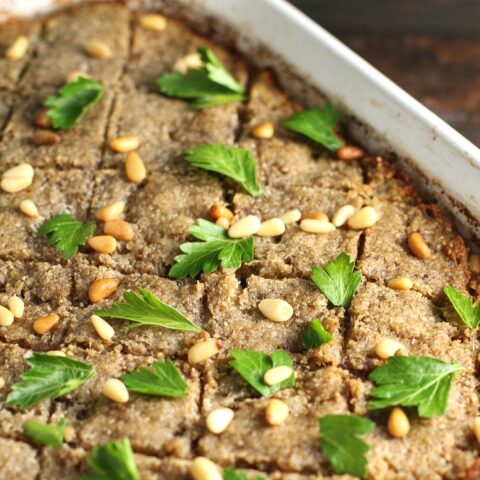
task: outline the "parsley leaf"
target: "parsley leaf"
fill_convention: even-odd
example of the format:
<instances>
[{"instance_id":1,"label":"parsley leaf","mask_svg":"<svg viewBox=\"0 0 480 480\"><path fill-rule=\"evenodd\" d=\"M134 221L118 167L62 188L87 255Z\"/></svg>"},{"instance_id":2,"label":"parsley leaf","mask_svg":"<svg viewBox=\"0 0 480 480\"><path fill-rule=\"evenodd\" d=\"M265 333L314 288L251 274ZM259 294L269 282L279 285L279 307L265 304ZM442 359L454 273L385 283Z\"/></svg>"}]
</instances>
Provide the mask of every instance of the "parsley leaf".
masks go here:
<instances>
[{"instance_id":1,"label":"parsley leaf","mask_svg":"<svg viewBox=\"0 0 480 480\"><path fill-rule=\"evenodd\" d=\"M307 350L318 348L332 340L331 334L325 330L323 326L318 319L313 319L310 323L308 327L302 332L300 337L303 347Z\"/></svg>"},{"instance_id":2,"label":"parsley leaf","mask_svg":"<svg viewBox=\"0 0 480 480\"><path fill-rule=\"evenodd\" d=\"M348 474L362 478L366 475L367 460L365 455L370 449L368 444L358 437L373 431L375 423L367 419L352 415L326 415L320 419L320 445L323 453L329 462L334 473L339 474Z\"/></svg>"},{"instance_id":3,"label":"parsley leaf","mask_svg":"<svg viewBox=\"0 0 480 480\"><path fill-rule=\"evenodd\" d=\"M361 273L353 270L355 265L347 253L342 252L338 257L323 268L313 267L311 276L314 283L334 306L341 306L348 309L354 294L361 281Z\"/></svg>"},{"instance_id":4,"label":"parsley leaf","mask_svg":"<svg viewBox=\"0 0 480 480\"><path fill-rule=\"evenodd\" d=\"M256 164L251 152L242 148L225 146L220 144L203 144L192 149L186 152L185 157L190 164L196 167L228 176L240 184L251 196L259 196L263 191L262 187L257 184L256 179Z\"/></svg>"},{"instance_id":5,"label":"parsley leaf","mask_svg":"<svg viewBox=\"0 0 480 480\"><path fill-rule=\"evenodd\" d=\"M134 456L128 438L117 441L113 441L105 445L96 447L92 451L88 463L94 472L83 476L80 480L140 480L140 476L137 469Z\"/></svg>"},{"instance_id":6,"label":"parsley leaf","mask_svg":"<svg viewBox=\"0 0 480 480\"><path fill-rule=\"evenodd\" d=\"M178 370L170 360L163 361L154 361L151 369L141 367L136 371L125 374L121 378L129 390L140 393L151 395L174 397L183 397L188 395L187 386L183 378Z\"/></svg>"},{"instance_id":7,"label":"parsley leaf","mask_svg":"<svg viewBox=\"0 0 480 480\"><path fill-rule=\"evenodd\" d=\"M291 377L284 381L278 384L270 386L264 383L263 378L265 373L270 369L274 367L286 365L293 368L292 360L286 352L282 350L276 350L270 356L262 352L251 350L233 349L228 352L234 358L229 363L244 379L247 383L265 397L272 395L281 389L294 387L295 381L295 375L293 372Z\"/></svg>"},{"instance_id":8,"label":"parsley leaf","mask_svg":"<svg viewBox=\"0 0 480 480\"><path fill-rule=\"evenodd\" d=\"M78 247L85 244L88 238L93 235L94 228L91 222L83 224L75 219L71 215L65 214L61 214L53 217L42 225L38 231L39 236L46 236L48 240L48 245L54 245L57 250L64 254L65 258L70 259L78 252Z\"/></svg>"},{"instance_id":9,"label":"parsley leaf","mask_svg":"<svg viewBox=\"0 0 480 480\"><path fill-rule=\"evenodd\" d=\"M189 233L203 242L190 242L182 244L179 249L184 253L175 257L175 263L169 272L169 276L175 278L196 277L202 272L207 274L216 271L220 266L225 269L230 268L239 269L243 262L247 263L252 261L254 257L254 242L252 237L237 239L233 239L228 236L226 229L206 220L198 219L196 224L189 229Z\"/></svg>"},{"instance_id":10,"label":"parsley leaf","mask_svg":"<svg viewBox=\"0 0 480 480\"><path fill-rule=\"evenodd\" d=\"M32 406L43 400L50 398L56 398L62 396L79 387L95 374L94 368L85 363L65 357L56 356L52 356L42 353L33 353L33 355L25 360L31 369L20 376L21 380L13 385L12 389L7 398L6 404L23 408L27 408Z\"/></svg>"},{"instance_id":11,"label":"parsley leaf","mask_svg":"<svg viewBox=\"0 0 480 480\"><path fill-rule=\"evenodd\" d=\"M147 325L159 326L174 330L200 332L203 330L196 325L177 310L161 301L155 294L147 289L140 288L138 294L131 291L124 292L123 297L126 303L114 302L111 307L98 310L95 312L97 315L120 319L128 320L135 323L131 328Z\"/></svg>"},{"instance_id":12,"label":"parsley leaf","mask_svg":"<svg viewBox=\"0 0 480 480\"><path fill-rule=\"evenodd\" d=\"M68 83L61 88L58 96L51 96L46 99L45 104L49 109L47 113L52 122L53 127L59 129L67 129L75 126L88 109L102 97L105 88L101 84L94 80L83 77L79 77L75 82Z\"/></svg>"},{"instance_id":13,"label":"parsley leaf","mask_svg":"<svg viewBox=\"0 0 480 480\"><path fill-rule=\"evenodd\" d=\"M462 368L459 363L450 364L434 358L423 356L395 356L389 358L386 364L376 368L368 377L378 385L371 392L372 399L368 404L369 409L380 409L392 406L417 407L419 416L427 418L444 414L447 407L449 392L453 378Z\"/></svg>"},{"instance_id":14,"label":"parsley leaf","mask_svg":"<svg viewBox=\"0 0 480 480\"><path fill-rule=\"evenodd\" d=\"M198 47L197 50L200 55L204 65L198 69L191 69L185 74L178 72L171 72L163 75L156 80L157 86L162 93L168 96L190 100L193 100L191 107L196 109L200 109L228 103L236 101L241 101L245 99L245 93L244 89L222 65L211 50L203 47Z\"/></svg>"},{"instance_id":15,"label":"parsley leaf","mask_svg":"<svg viewBox=\"0 0 480 480\"><path fill-rule=\"evenodd\" d=\"M66 420L63 417L55 426L34 421L26 421L23 426L25 434L36 444L41 445L48 445L59 449L63 443Z\"/></svg>"},{"instance_id":16,"label":"parsley leaf","mask_svg":"<svg viewBox=\"0 0 480 480\"><path fill-rule=\"evenodd\" d=\"M480 324L480 303L474 306L471 298L466 296L462 292L451 286L445 286L444 291L455 310L461 319L469 328L474 329Z\"/></svg>"},{"instance_id":17,"label":"parsley leaf","mask_svg":"<svg viewBox=\"0 0 480 480\"><path fill-rule=\"evenodd\" d=\"M223 480L248 480L246 473L240 470L232 469L225 469L223 472ZM265 478L260 476L256 476L253 480L265 480Z\"/></svg>"},{"instance_id":18,"label":"parsley leaf","mask_svg":"<svg viewBox=\"0 0 480 480\"><path fill-rule=\"evenodd\" d=\"M302 134L327 148L332 151L336 151L346 143L338 137L334 129L340 119L340 115L328 101L322 108L314 108L304 111L295 114L287 120L284 124L287 128L295 132Z\"/></svg>"}]
</instances>

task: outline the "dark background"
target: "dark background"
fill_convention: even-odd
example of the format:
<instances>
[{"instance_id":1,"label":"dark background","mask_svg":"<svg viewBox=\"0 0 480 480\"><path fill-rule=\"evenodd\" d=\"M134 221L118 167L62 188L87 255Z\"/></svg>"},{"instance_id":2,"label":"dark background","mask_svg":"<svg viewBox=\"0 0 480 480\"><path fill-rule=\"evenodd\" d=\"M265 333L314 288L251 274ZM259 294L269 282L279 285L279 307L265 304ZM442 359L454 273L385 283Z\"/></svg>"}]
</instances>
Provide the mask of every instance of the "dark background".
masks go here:
<instances>
[{"instance_id":1,"label":"dark background","mask_svg":"<svg viewBox=\"0 0 480 480\"><path fill-rule=\"evenodd\" d=\"M332 33L453 126L480 147L480 0L289 0Z\"/></svg>"}]
</instances>

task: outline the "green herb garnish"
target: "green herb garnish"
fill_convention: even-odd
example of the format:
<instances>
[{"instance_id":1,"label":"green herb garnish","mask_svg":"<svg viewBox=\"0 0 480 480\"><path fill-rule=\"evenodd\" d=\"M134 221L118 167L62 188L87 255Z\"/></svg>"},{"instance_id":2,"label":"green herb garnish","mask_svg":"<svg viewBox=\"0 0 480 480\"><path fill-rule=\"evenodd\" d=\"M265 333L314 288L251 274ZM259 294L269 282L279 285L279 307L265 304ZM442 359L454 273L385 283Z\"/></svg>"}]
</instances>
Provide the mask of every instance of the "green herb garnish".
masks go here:
<instances>
[{"instance_id":1,"label":"green herb garnish","mask_svg":"<svg viewBox=\"0 0 480 480\"><path fill-rule=\"evenodd\" d=\"M334 306L340 306L345 308L349 307L355 292L361 281L361 276L360 272L354 270L355 264L347 253L342 252L338 257L323 268L313 267L311 277L314 283Z\"/></svg>"},{"instance_id":2,"label":"green herb garnish","mask_svg":"<svg viewBox=\"0 0 480 480\"><path fill-rule=\"evenodd\" d=\"M434 358L423 356L395 356L389 358L386 364L376 368L368 377L378 385L370 391L372 399L367 407L372 410L396 406L417 407L419 416L428 418L444 414L447 407L449 391L454 377L462 368L458 363L450 364Z\"/></svg>"},{"instance_id":3,"label":"green herb garnish","mask_svg":"<svg viewBox=\"0 0 480 480\"><path fill-rule=\"evenodd\" d=\"M11 405L21 408L28 408L46 399L60 397L79 387L95 374L94 368L85 363L65 357L56 356L52 356L42 353L33 353L33 355L25 360L31 369L21 375L20 381L14 384L7 398L6 405Z\"/></svg>"},{"instance_id":4,"label":"green herb garnish","mask_svg":"<svg viewBox=\"0 0 480 480\"><path fill-rule=\"evenodd\" d=\"M242 148L226 146L219 144L203 144L192 149L186 152L185 157L188 162L195 167L225 175L239 183L251 196L259 196L264 190L256 183L256 164L251 152Z\"/></svg>"},{"instance_id":5,"label":"green herb garnish","mask_svg":"<svg viewBox=\"0 0 480 480\"><path fill-rule=\"evenodd\" d=\"M196 224L189 229L189 233L202 242L190 242L182 244L179 249L184 253L175 257L175 263L169 272L169 276L175 278L184 278L188 277L195 278L202 272L207 274L215 271L220 267L225 269L230 268L239 269L243 262L247 263L252 261L254 256L254 242L252 237L237 239L230 238L227 233L226 229L206 220L198 219Z\"/></svg>"},{"instance_id":6,"label":"green herb garnish","mask_svg":"<svg viewBox=\"0 0 480 480\"><path fill-rule=\"evenodd\" d=\"M480 303L478 303L474 306L471 298L465 295L457 289L451 286L445 286L444 291L453 307L465 325L472 329L476 328L480 322Z\"/></svg>"},{"instance_id":7,"label":"green herb garnish","mask_svg":"<svg viewBox=\"0 0 480 480\"><path fill-rule=\"evenodd\" d=\"M52 122L53 127L57 129L67 129L75 126L88 109L102 97L105 88L101 84L94 80L83 77L79 77L78 79L63 86L60 90L58 96L51 96L46 99L45 106L50 108L47 113Z\"/></svg>"},{"instance_id":8,"label":"green herb garnish","mask_svg":"<svg viewBox=\"0 0 480 480\"><path fill-rule=\"evenodd\" d=\"M303 347L307 350L318 348L332 340L331 334L325 330L325 329L318 319L313 319L310 323L308 327L302 332L300 337Z\"/></svg>"},{"instance_id":9,"label":"green herb garnish","mask_svg":"<svg viewBox=\"0 0 480 480\"><path fill-rule=\"evenodd\" d=\"M57 251L61 252L68 259L73 258L78 251L78 247L84 245L88 239L93 235L94 228L91 222L83 224L75 219L71 215L65 214L61 214L53 217L43 224L38 231L38 235L47 237L48 245L54 245Z\"/></svg>"},{"instance_id":10,"label":"green herb garnish","mask_svg":"<svg viewBox=\"0 0 480 480\"><path fill-rule=\"evenodd\" d=\"M231 469L225 469L223 472L223 480L248 480L246 473L241 470ZM265 480L265 478L260 476L256 476L251 480Z\"/></svg>"},{"instance_id":11,"label":"green herb garnish","mask_svg":"<svg viewBox=\"0 0 480 480\"><path fill-rule=\"evenodd\" d=\"M26 421L23 426L25 434L37 445L45 445L59 448L63 445L65 425L68 422L62 417L56 425L42 423L35 421Z\"/></svg>"},{"instance_id":12,"label":"green herb garnish","mask_svg":"<svg viewBox=\"0 0 480 480\"><path fill-rule=\"evenodd\" d=\"M174 330L200 332L203 330L196 325L177 310L161 301L154 293L149 290L141 287L138 294L131 291L124 292L123 297L126 303L114 302L111 307L98 310L95 313L100 316L128 320L134 323L131 328L148 325L158 326Z\"/></svg>"},{"instance_id":13,"label":"green herb garnish","mask_svg":"<svg viewBox=\"0 0 480 480\"><path fill-rule=\"evenodd\" d=\"M358 437L364 435L373 431L375 424L371 421L367 419L352 415L326 415L320 419L320 445L323 453L329 462L334 473L339 474L349 474L360 478L364 478L367 472L367 463L366 454L370 449L368 444Z\"/></svg>"}]
</instances>

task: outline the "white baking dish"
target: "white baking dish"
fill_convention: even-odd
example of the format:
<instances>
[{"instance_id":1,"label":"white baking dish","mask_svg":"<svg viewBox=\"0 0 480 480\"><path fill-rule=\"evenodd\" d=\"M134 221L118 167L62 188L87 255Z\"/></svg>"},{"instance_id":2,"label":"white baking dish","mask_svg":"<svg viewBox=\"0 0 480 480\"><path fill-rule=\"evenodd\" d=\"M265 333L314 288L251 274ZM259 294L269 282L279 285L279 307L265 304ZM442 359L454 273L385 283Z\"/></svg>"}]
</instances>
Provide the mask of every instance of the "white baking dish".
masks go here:
<instances>
[{"instance_id":1,"label":"white baking dish","mask_svg":"<svg viewBox=\"0 0 480 480\"><path fill-rule=\"evenodd\" d=\"M466 139L322 28L284 0L157 0L143 1L133 1L134 6L146 5L151 8L162 6L171 9L181 5L185 15L212 15L234 28L237 47L255 61L272 66L278 73L285 87L292 89L308 102L312 100L311 92L304 84L309 84L324 93L345 113L352 116L350 124L352 133L360 141L376 151L387 150L396 154L418 183L422 184L453 212L461 224L480 239L480 150ZM47 10L55 5L75 2L40 0L0 0L0 10L24 14ZM288 74L287 63L297 75ZM258 46L265 45L270 53L263 49Z\"/></svg>"}]
</instances>

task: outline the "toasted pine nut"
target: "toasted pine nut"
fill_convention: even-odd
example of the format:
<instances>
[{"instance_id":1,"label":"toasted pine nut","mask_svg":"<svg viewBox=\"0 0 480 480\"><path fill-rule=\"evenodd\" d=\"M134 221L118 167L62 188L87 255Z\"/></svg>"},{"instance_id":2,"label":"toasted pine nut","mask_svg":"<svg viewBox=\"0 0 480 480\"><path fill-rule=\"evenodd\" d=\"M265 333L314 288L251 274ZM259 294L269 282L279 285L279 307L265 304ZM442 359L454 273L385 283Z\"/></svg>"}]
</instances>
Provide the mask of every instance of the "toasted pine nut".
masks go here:
<instances>
[{"instance_id":1,"label":"toasted pine nut","mask_svg":"<svg viewBox=\"0 0 480 480\"><path fill-rule=\"evenodd\" d=\"M50 356L54 356L65 357L67 356L63 351L59 350L50 350L52 351L47 351L46 354Z\"/></svg>"},{"instance_id":2,"label":"toasted pine nut","mask_svg":"<svg viewBox=\"0 0 480 480\"><path fill-rule=\"evenodd\" d=\"M406 437L410 430L410 424L409 420L407 416L402 409L398 407L394 407L391 411L389 415L387 426L388 432L395 438L401 438Z\"/></svg>"},{"instance_id":3,"label":"toasted pine nut","mask_svg":"<svg viewBox=\"0 0 480 480\"><path fill-rule=\"evenodd\" d=\"M34 120L34 124L35 126L40 128L47 129L52 127L52 123L50 118L47 113L47 111L41 111L41 112L37 114Z\"/></svg>"},{"instance_id":4,"label":"toasted pine nut","mask_svg":"<svg viewBox=\"0 0 480 480\"><path fill-rule=\"evenodd\" d=\"M124 403L128 402L129 398L129 393L124 383L120 379L114 378L109 378L103 385L103 392L104 396L117 403Z\"/></svg>"},{"instance_id":5,"label":"toasted pine nut","mask_svg":"<svg viewBox=\"0 0 480 480\"><path fill-rule=\"evenodd\" d=\"M7 302L9 310L11 311L15 318L20 318L23 316L24 312L24 301L19 297L15 295L11 297L10 297Z\"/></svg>"},{"instance_id":6,"label":"toasted pine nut","mask_svg":"<svg viewBox=\"0 0 480 480\"><path fill-rule=\"evenodd\" d=\"M142 27L146 29L159 32L165 30L167 26L167 19L163 15L151 13L147 13L149 14L144 14L139 17L139 22Z\"/></svg>"},{"instance_id":7,"label":"toasted pine nut","mask_svg":"<svg viewBox=\"0 0 480 480\"><path fill-rule=\"evenodd\" d=\"M325 213L317 211L313 211L315 212L308 212L302 215L302 220L305 219L311 219L325 222L329 222L329 218Z\"/></svg>"},{"instance_id":8,"label":"toasted pine nut","mask_svg":"<svg viewBox=\"0 0 480 480\"><path fill-rule=\"evenodd\" d=\"M29 40L26 36L20 35L22 36L17 37L13 43L5 52L5 57L10 60L19 60L24 57L28 49L29 45Z\"/></svg>"},{"instance_id":9,"label":"toasted pine nut","mask_svg":"<svg viewBox=\"0 0 480 480\"><path fill-rule=\"evenodd\" d=\"M94 281L90 286L88 291L88 295L89 299L92 303L96 303L108 297L116 291L120 282L115 278L102 278Z\"/></svg>"},{"instance_id":10,"label":"toasted pine nut","mask_svg":"<svg viewBox=\"0 0 480 480\"><path fill-rule=\"evenodd\" d=\"M221 341L217 339L212 338L200 342L196 344L189 348L188 353L188 362L192 365L202 362L219 353L221 349L222 345Z\"/></svg>"},{"instance_id":11,"label":"toasted pine nut","mask_svg":"<svg viewBox=\"0 0 480 480\"><path fill-rule=\"evenodd\" d=\"M9 169L3 173L0 185L2 189L6 192L11 193L16 193L25 189L29 187L32 183L34 174L34 170L32 166L26 163L23 163Z\"/></svg>"},{"instance_id":12,"label":"toasted pine nut","mask_svg":"<svg viewBox=\"0 0 480 480\"><path fill-rule=\"evenodd\" d=\"M274 367L266 371L263 378L264 383L270 386L278 384L286 380L291 377L293 373L293 369L288 366L284 365L282 366Z\"/></svg>"},{"instance_id":13,"label":"toasted pine nut","mask_svg":"<svg viewBox=\"0 0 480 480\"><path fill-rule=\"evenodd\" d=\"M387 286L395 290L409 290L413 288L413 282L410 278L406 277L398 277L392 279L388 281Z\"/></svg>"},{"instance_id":14,"label":"toasted pine nut","mask_svg":"<svg viewBox=\"0 0 480 480\"><path fill-rule=\"evenodd\" d=\"M476 439L479 444L480 444L480 416L478 416L474 419L473 426L473 431Z\"/></svg>"},{"instance_id":15,"label":"toasted pine nut","mask_svg":"<svg viewBox=\"0 0 480 480\"><path fill-rule=\"evenodd\" d=\"M349 218L347 223L349 227L356 230L365 229L370 227L374 225L378 220L378 215L375 209L371 206L367 206L360 209L356 212Z\"/></svg>"},{"instance_id":16,"label":"toasted pine nut","mask_svg":"<svg viewBox=\"0 0 480 480\"><path fill-rule=\"evenodd\" d=\"M347 221L355 212L355 207L352 205L345 205L341 207L335 212L335 213L332 220L332 223L337 227L343 226Z\"/></svg>"},{"instance_id":17,"label":"toasted pine nut","mask_svg":"<svg viewBox=\"0 0 480 480\"><path fill-rule=\"evenodd\" d=\"M221 217L217 219L215 223L220 226L226 229L228 229L230 225L230 221L226 218L225 217Z\"/></svg>"},{"instance_id":18,"label":"toasted pine nut","mask_svg":"<svg viewBox=\"0 0 480 480\"><path fill-rule=\"evenodd\" d=\"M112 253L116 250L117 244L116 240L113 236L107 235L97 235L99 236L94 236L89 239L87 243L92 249L99 253L108 254Z\"/></svg>"},{"instance_id":19,"label":"toasted pine nut","mask_svg":"<svg viewBox=\"0 0 480 480\"><path fill-rule=\"evenodd\" d=\"M285 224L286 225L298 222L301 219L302 215L299 209L292 209L279 217Z\"/></svg>"},{"instance_id":20,"label":"toasted pine nut","mask_svg":"<svg viewBox=\"0 0 480 480\"><path fill-rule=\"evenodd\" d=\"M97 333L102 339L107 340L111 340L115 333L113 327L107 322L102 318L96 315L92 315L90 319L93 326Z\"/></svg>"},{"instance_id":21,"label":"toasted pine nut","mask_svg":"<svg viewBox=\"0 0 480 480\"><path fill-rule=\"evenodd\" d=\"M469 256L469 262L468 260L470 271L474 273L480 273L480 254L476 253L474 253Z\"/></svg>"},{"instance_id":22,"label":"toasted pine nut","mask_svg":"<svg viewBox=\"0 0 480 480\"><path fill-rule=\"evenodd\" d=\"M39 211L38 213L38 209L36 205L32 200L27 199L20 202L19 208L21 212L30 217L34 218L38 217Z\"/></svg>"},{"instance_id":23,"label":"toasted pine nut","mask_svg":"<svg viewBox=\"0 0 480 480\"><path fill-rule=\"evenodd\" d=\"M50 146L59 143L61 139L59 135L49 130L37 130L33 136L33 143L37 146Z\"/></svg>"},{"instance_id":24,"label":"toasted pine nut","mask_svg":"<svg viewBox=\"0 0 480 480\"><path fill-rule=\"evenodd\" d=\"M419 258L424 260L432 258L432 254L431 250L421 235L421 234L415 232L408 235L408 244L410 249L413 254Z\"/></svg>"},{"instance_id":25,"label":"toasted pine nut","mask_svg":"<svg viewBox=\"0 0 480 480\"><path fill-rule=\"evenodd\" d=\"M364 150L358 147L357 147L350 145L344 145L344 146L340 148L337 152L337 158L348 161L351 160L358 160L364 157Z\"/></svg>"},{"instance_id":26,"label":"toasted pine nut","mask_svg":"<svg viewBox=\"0 0 480 480\"><path fill-rule=\"evenodd\" d=\"M334 224L330 222L321 220L309 219L303 219L300 224L300 230L310 233L330 233L336 230L336 228Z\"/></svg>"},{"instance_id":27,"label":"toasted pine nut","mask_svg":"<svg viewBox=\"0 0 480 480\"><path fill-rule=\"evenodd\" d=\"M121 153L129 152L138 148L140 144L140 139L136 136L122 136L124 137L119 137L112 140L109 145L112 150L116 152Z\"/></svg>"},{"instance_id":28,"label":"toasted pine nut","mask_svg":"<svg viewBox=\"0 0 480 480\"><path fill-rule=\"evenodd\" d=\"M191 69L198 69L203 66L203 62L201 56L196 52L185 55L178 59L173 66L173 70L185 74Z\"/></svg>"},{"instance_id":29,"label":"toasted pine nut","mask_svg":"<svg viewBox=\"0 0 480 480\"><path fill-rule=\"evenodd\" d=\"M196 457L192 462L189 469L190 474L194 480L222 480L223 477L217 465L207 458L205 457Z\"/></svg>"},{"instance_id":30,"label":"toasted pine nut","mask_svg":"<svg viewBox=\"0 0 480 480\"><path fill-rule=\"evenodd\" d=\"M258 305L258 307L262 314L268 319L275 322L283 322L288 321L292 317L293 313L293 309L291 305L287 302L281 299L262 299Z\"/></svg>"},{"instance_id":31,"label":"toasted pine nut","mask_svg":"<svg viewBox=\"0 0 480 480\"><path fill-rule=\"evenodd\" d=\"M260 218L254 215L249 215L234 223L229 229L228 232L229 237L234 238L242 238L250 236L256 234L260 228L261 223Z\"/></svg>"},{"instance_id":32,"label":"toasted pine nut","mask_svg":"<svg viewBox=\"0 0 480 480\"><path fill-rule=\"evenodd\" d=\"M122 214L125 207L125 201L116 201L100 209L96 213L95 218L105 222L116 219Z\"/></svg>"},{"instance_id":33,"label":"toasted pine nut","mask_svg":"<svg viewBox=\"0 0 480 480\"><path fill-rule=\"evenodd\" d=\"M33 323L33 328L35 332L41 335L46 333L50 331L59 321L59 316L56 314L49 314L51 315L44 316L36 319Z\"/></svg>"},{"instance_id":34,"label":"toasted pine nut","mask_svg":"<svg viewBox=\"0 0 480 480\"><path fill-rule=\"evenodd\" d=\"M287 404L281 400L273 398L274 399L269 399L267 405L265 409L265 419L267 423L272 426L277 426L283 423L287 418L289 414L289 408Z\"/></svg>"},{"instance_id":35,"label":"toasted pine nut","mask_svg":"<svg viewBox=\"0 0 480 480\"><path fill-rule=\"evenodd\" d=\"M112 51L110 47L103 42L98 40L90 40L84 45L84 49L87 54L91 57L98 59L109 59L112 55Z\"/></svg>"},{"instance_id":36,"label":"toasted pine nut","mask_svg":"<svg viewBox=\"0 0 480 480\"><path fill-rule=\"evenodd\" d=\"M390 338L383 338L377 342L375 347L375 351L378 357L382 359L387 359L397 354L397 353L405 348L402 343Z\"/></svg>"},{"instance_id":37,"label":"toasted pine nut","mask_svg":"<svg viewBox=\"0 0 480 480\"><path fill-rule=\"evenodd\" d=\"M209 431L214 434L219 434L225 431L228 427L232 421L234 416L234 411L229 408L217 408L209 413L206 419L206 425Z\"/></svg>"},{"instance_id":38,"label":"toasted pine nut","mask_svg":"<svg viewBox=\"0 0 480 480\"><path fill-rule=\"evenodd\" d=\"M69 73L66 78L66 83L72 83L76 81L81 77L86 78L91 78L90 75L80 70L74 70Z\"/></svg>"},{"instance_id":39,"label":"toasted pine nut","mask_svg":"<svg viewBox=\"0 0 480 480\"><path fill-rule=\"evenodd\" d=\"M234 215L232 211L226 207L225 207L218 203L216 203L211 207L210 212L211 217L215 220L216 220L223 217L224 218L228 219L229 221L233 219Z\"/></svg>"},{"instance_id":40,"label":"toasted pine nut","mask_svg":"<svg viewBox=\"0 0 480 480\"><path fill-rule=\"evenodd\" d=\"M0 306L0 326L10 326L14 321L14 314L7 308L3 306Z\"/></svg>"},{"instance_id":41,"label":"toasted pine nut","mask_svg":"<svg viewBox=\"0 0 480 480\"><path fill-rule=\"evenodd\" d=\"M113 220L105 222L103 231L106 235L110 235L118 240L127 242L133 239L134 235L134 231L132 225L127 222L123 220Z\"/></svg>"},{"instance_id":42,"label":"toasted pine nut","mask_svg":"<svg viewBox=\"0 0 480 480\"><path fill-rule=\"evenodd\" d=\"M146 168L143 161L139 155L135 151L130 151L126 157L125 166L125 171L127 179L131 182L137 184L141 183L146 177Z\"/></svg>"},{"instance_id":43,"label":"toasted pine nut","mask_svg":"<svg viewBox=\"0 0 480 480\"><path fill-rule=\"evenodd\" d=\"M252 134L255 138L260 139L271 139L274 135L275 132L273 123L269 121L258 124L252 130Z\"/></svg>"},{"instance_id":44,"label":"toasted pine nut","mask_svg":"<svg viewBox=\"0 0 480 480\"><path fill-rule=\"evenodd\" d=\"M0 389L2 389L5 385L5 381L3 377L0 377Z\"/></svg>"},{"instance_id":45,"label":"toasted pine nut","mask_svg":"<svg viewBox=\"0 0 480 480\"><path fill-rule=\"evenodd\" d=\"M273 218L268 220L261 223L260 228L257 233L257 235L267 237L272 237L282 235L285 231L285 223L279 218Z\"/></svg>"}]
</instances>

